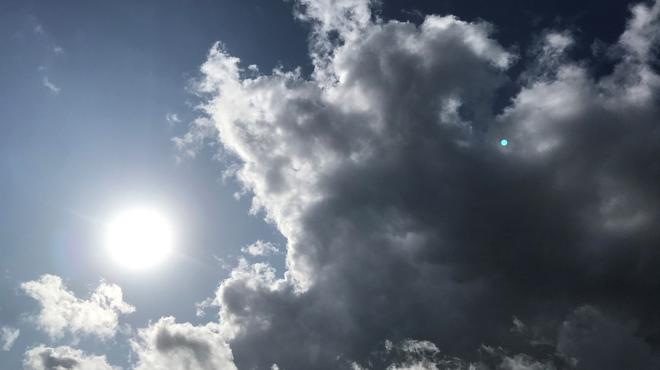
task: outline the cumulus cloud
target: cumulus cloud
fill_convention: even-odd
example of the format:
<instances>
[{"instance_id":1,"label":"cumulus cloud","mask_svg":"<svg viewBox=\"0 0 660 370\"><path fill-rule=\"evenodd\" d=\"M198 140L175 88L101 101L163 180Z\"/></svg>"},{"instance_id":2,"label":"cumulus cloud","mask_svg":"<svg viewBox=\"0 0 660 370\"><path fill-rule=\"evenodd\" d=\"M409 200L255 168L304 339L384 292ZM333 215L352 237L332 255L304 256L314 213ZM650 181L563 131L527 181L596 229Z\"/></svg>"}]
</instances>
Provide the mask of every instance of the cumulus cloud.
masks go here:
<instances>
[{"instance_id":1,"label":"cumulus cloud","mask_svg":"<svg viewBox=\"0 0 660 370\"><path fill-rule=\"evenodd\" d=\"M23 364L25 370L120 370L120 368L110 366L107 362L105 356L88 355L77 349L65 346L54 348L39 346L29 349L25 354Z\"/></svg>"},{"instance_id":2,"label":"cumulus cloud","mask_svg":"<svg viewBox=\"0 0 660 370\"><path fill-rule=\"evenodd\" d=\"M20 334L20 330L15 328L4 326L0 328L0 340L2 344L2 351L10 351Z\"/></svg>"},{"instance_id":3,"label":"cumulus cloud","mask_svg":"<svg viewBox=\"0 0 660 370\"><path fill-rule=\"evenodd\" d=\"M41 308L36 318L37 326L52 338L59 338L68 333L75 336L84 335L95 335L102 339L109 339L117 333L119 315L133 313L135 308L123 300L123 293L119 286L102 282L98 286L87 300L76 297L64 284L60 277L52 275L43 275L38 280L22 283L21 288L27 295L39 302Z\"/></svg>"},{"instance_id":4,"label":"cumulus cloud","mask_svg":"<svg viewBox=\"0 0 660 370\"><path fill-rule=\"evenodd\" d=\"M428 15L420 25L376 18L368 0L299 0L298 17L313 24L310 49L315 70L309 78L299 71L245 72L239 59L216 43L201 69L203 77L198 90L208 98L203 107L208 115L176 144L194 154L194 146L212 136L234 160L235 178L252 197L252 213L262 212L287 239L287 269L281 279L270 266L243 261L218 288L215 300L237 367L244 368L332 369L368 366L386 338L395 343L418 337L432 357L397 360L380 368L442 368L439 361L456 361L457 366L515 369L598 368L608 356L592 359L601 349L593 333L624 334L632 355L613 354L623 365L654 363L660 317L652 308L660 304L656 289L660 273L659 233L656 226L660 220L660 137L656 61L660 2L635 7L621 39L611 47L621 52L610 75L594 78L586 61L571 61L565 52L575 42L567 31L545 32L534 49L536 62L516 80L518 90L502 110L494 110L504 85L512 82L508 70L517 57L492 38L493 26L482 22L466 22L451 16ZM588 314L594 329L586 333L572 322L580 321L585 302L599 312L617 311L637 322L630 327ZM511 331L512 317L525 326ZM510 141L506 148L498 144L502 137Z\"/></svg>"},{"instance_id":5,"label":"cumulus cloud","mask_svg":"<svg viewBox=\"0 0 660 370\"><path fill-rule=\"evenodd\" d=\"M190 370L235 369L232 353L226 341L228 335L218 323L209 323L203 326L194 326L189 323L176 323L174 318L166 317L144 329L139 329L138 338L132 342L133 351L137 354L138 358L134 370L155 370L186 369Z\"/></svg>"},{"instance_id":6,"label":"cumulus cloud","mask_svg":"<svg viewBox=\"0 0 660 370\"><path fill-rule=\"evenodd\" d=\"M273 243L260 240L255 242L242 248L241 247L241 252L252 256L267 256L279 253L279 249Z\"/></svg>"}]
</instances>

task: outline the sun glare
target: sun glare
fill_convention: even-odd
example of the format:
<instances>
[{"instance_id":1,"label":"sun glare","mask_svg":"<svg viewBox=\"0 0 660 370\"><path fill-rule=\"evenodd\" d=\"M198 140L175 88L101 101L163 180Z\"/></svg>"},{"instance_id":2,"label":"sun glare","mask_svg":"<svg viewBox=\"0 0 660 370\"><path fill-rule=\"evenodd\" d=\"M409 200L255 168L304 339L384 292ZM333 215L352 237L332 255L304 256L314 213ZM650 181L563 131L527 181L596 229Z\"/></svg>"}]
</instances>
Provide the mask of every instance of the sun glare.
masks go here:
<instances>
[{"instance_id":1,"label":"sun glare","mask_svg":"<svg viewBox=\"0 0 660 370\"><path fill-rule=\"evenodd\" d=\"M172 253L174 246L174 237L172 228L169 222L161 213L149 208L133 208L119 214L108 223L106 229L106 248L111 257L119 264L131 270L141 270L153 267L163 262Z\"/></svg>"}]
</instances>

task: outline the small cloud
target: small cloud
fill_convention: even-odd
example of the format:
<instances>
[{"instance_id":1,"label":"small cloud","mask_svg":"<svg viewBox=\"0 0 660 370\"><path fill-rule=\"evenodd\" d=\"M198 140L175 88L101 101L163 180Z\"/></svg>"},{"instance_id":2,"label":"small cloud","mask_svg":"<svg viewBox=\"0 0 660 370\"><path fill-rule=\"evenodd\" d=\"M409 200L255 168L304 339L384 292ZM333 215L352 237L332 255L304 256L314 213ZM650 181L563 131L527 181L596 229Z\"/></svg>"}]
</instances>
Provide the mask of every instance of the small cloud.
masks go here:
<instances>
[{"instance_id":1,"label":"small cloud","mask_svg":"<svg viewBox=\"0 0 660 370\"><path fill-rule=\"evenodd\" d=\"M20 334L20 330L15 328L7 327L0 327L0 342L2 345L2 351L10 351Z\"/></svg>"},{"instance_id":2,"label":"small cloud","mask_svg":"<svg viewBox=\"0 0 660 370\"><path fill-rule=\"evenodd\" d=\"M45 33L45 31L42 25L40 24L36 24L33 29L33 32L36 34L40 34L40 35Z\"/></svg>"},{"instance_id":3,"label":"small cloud","mask_svg":"<svg viewBox=\"0 0 660 370\"><path fill-rule=\"evenodd\" d=\"M267 256L280 253L279 249L274 244L270 242L266 242L259 240L254 243L241 248L241 252L253 256Z\"/></svg>"},{"instance_id":4,"label":"small cloud","mask_svg":"<svg viewBox=\"0 0 660 370\"><path fill-rule=\"evenodd\" d=\"M175 113L167 113L165 119L166 117L167 122L173 125L174 124L180 123L181 121L177 114Z\"/></svg>"},{"instance_id":5,"label":"small cloud","mask_svg":"<svg viewBox=\"0 0 660 370\"><path fill-rule=\"evenodd\" d=\"M64 49L60 46L59 45L55 45L54 47L53 45L53 52L56 54L60 54L60 55L64 53Z\"/></svg>"},{"instance_id":6,"label":"small cloud","mask_svg":"<svg viewBox=\"0 0 660 370\"><path fill-rule=\"evenodd\" d=\"M526 327L525 325L518 317L514 316L513 317L512 322L512 326L511 331L517 333L522 333L525 331Z\"/></svg>"},{"instance_id":7,"label":"small cloud","mask_svg":"<svg viewBox=\"0 0 660 370\"><path fill-rule=\"evenodd\" d=\"M573 45L574 41L570 34L566 32L561 33L557 32L551 32L546 35L545 40L547 47L549 47L560 52L563 51L572 45Z\"/></svg>"},{"instance_id":8,"label":"small cloud","mask_svg":"<svg viewBox=\"0 0 660 370\"><path fill-rule=\"evenodd\" d=\"M199 319L200 318L204 317L206 314L206 310L214 306L216 306L214 298L210 297L200 302L195 303L196 311L196 315Z\"/></svg>"},{"instance_id":9,"label":"small cloud","mask_svg":"<svg viewBox=\"0 0 660 370\"><path fill-rule=\"evenodd\" d=\"M44 77L43 80L43 84L51 93L55 94L59 94L61 90L61 88L52 83L48 78L49 77Z\"/></svg>"}]
</instances>

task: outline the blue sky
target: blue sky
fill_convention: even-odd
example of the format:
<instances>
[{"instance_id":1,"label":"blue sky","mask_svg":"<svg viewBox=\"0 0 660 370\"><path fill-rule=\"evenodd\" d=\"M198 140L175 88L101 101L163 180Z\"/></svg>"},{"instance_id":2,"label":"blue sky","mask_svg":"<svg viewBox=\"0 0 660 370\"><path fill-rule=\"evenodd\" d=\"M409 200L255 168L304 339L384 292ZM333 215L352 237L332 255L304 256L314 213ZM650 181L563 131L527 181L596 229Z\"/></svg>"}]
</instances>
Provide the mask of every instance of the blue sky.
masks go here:
<instances>
[{"instance_id":1,"label":"blue sky","mask_svg":"<svg viewBox=\"0 0 660 370\"><path fill-rule=\"evenodd\" d=\"M80 293L103 278L122 284L125 294L146 305L130 319L141 325L164 314L195 320L194 302L206 299L226 272L212 256L238 255L240 248L259 239L282 243L282 236L258 216L248 216L249 198L237 202L232 195L239 189L232 181L222 182L219 164L206 153L195 160L176 161L180 154L170 139L187 131L187 124L199 114L193 109L199 100L188 90L211 45L218 40L263 66L305 64L306 39L303 26L291 18L291 4L259 1L153 2L129 3L72 1L62 3L3 1L0 12L0 45L4 56L0 62L0 113L3 180L0 185L3 208L0 230L3 278L0 284L3 297L15 296L18 284L46 273L61 275ZM104 261L105 255L99 252L99 224L116 212L134 203L158 204L176 215L176 222L184 231L186 260L177 261L166 273L127 275ZM18 299L2 299L0 315L1 323L24 326L24 314L35 309L32 301L19 295ZM25 346L38 342L39 335L25 328L16 345ZM1 352L3 364L17 364L23 354ZM277 30L256 26L276 21ZM178 116L178 122L169 122L167 116Z\"/></svg>"},{"instance_id":2,"label":"blue sky","mask_svg":"<svg viewBox=\"0 0 660 370\"><path fill-rule=\"evenodd\" d=\"M653 295L660 258L653 248L660 239L652 225L660 220L658 128L660 2L624 1L489 2L485 1L252 0L46 1L0 0L0 322L2 346L10 333L21 333L0 355L1 369L49 370L45 357L67 369L108 370L91 357L105 355L109 364L125 369L156 370L164 363L192 369L369 369L444 368L452 357L460 369L606 369L610 366L652 367L660 363L660 317L649 309L660 303ZM103 233L112 217L136 204L160 208L177 231L175 254L154 269L129 271L108 258ZM44 312L83 314L91 307L119 320L108 339L92 321L56 328ZM277 252L261 256L250 255L248 247L276 246ZM114 284L121 289L123 299L112 295ZM202 141L185 140L186 135L200 135ZM49 291L60 298L48 302ZM206 315L196 315L200 303Z\"/></svg>"}]
</instances>

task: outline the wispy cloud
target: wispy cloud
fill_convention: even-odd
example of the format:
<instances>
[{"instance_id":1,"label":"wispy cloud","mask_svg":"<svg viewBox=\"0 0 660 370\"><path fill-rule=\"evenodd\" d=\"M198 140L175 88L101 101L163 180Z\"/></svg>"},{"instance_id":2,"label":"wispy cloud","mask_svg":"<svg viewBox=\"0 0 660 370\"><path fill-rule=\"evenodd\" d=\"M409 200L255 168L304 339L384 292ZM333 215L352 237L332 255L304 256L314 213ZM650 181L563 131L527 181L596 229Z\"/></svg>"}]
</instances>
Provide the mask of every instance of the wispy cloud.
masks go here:
<instances>
[{"instance_id":1,"label":"wispy cloud","mask_svg":"<svg viewBox=\"0 0 660 370\"><path fill-rule=\"evenodd\" d=\"M266 242L261 240L256 241L256 242L241 248L241 252L253 256L267 256L279 253L280 252L276 245L270 242Z\"/></svg>"},{"instance_id":2,"label":"wispy cloud","mask_svg":"<svg viewBox=\"0 0 660 370\"><path fill-rule=\"evenodd\" d=\"M167 122L173 125L174 124L180 123L181 121L177 114L175 113L167 113L165 118Z\"/></svg>"},{"instance_id":3,"label":"wispy cloud","mask_svg":"<svg viewBox=\"0 0 660 370\"><path fill-rule=\"evenodd\" d=\"M15 328L7 327L3 326L0 330L0 338L2 346L2 351L10 351L20 334L20 330Z\"/></svg>"},{"instance_id":4,"label":"wispy cloud","mask_svg":"<svg viewBox=\"0 0 660 370\"><path fill-rule=\"evenodd\" d=\"M45 34L45 32L44 27L40 24L36 24L33 28L33 32L36 34L41 35Z\"/></svg>"},{"instance_id":5,"label":"wispy cloud","mask_svg":"<svg viewBox=\"0 0 660 370\"><path fill-rule=\"evenodd\" d=\"M43 77L42 83L43 81L43 86L47 88L50 92L56 95L60 93L61 92L61 88L57 86L53 83L50 81L48 77Z\"/></svg>"}]
</instances>

